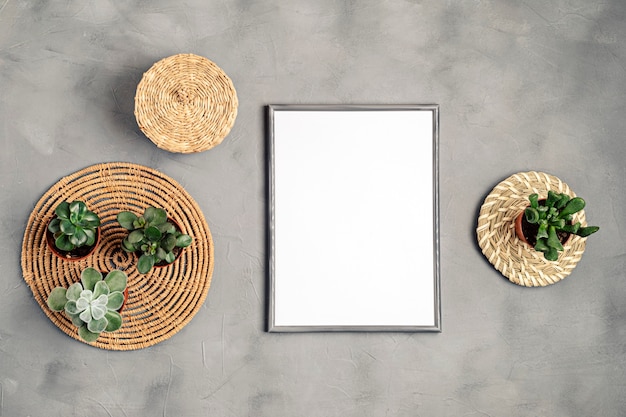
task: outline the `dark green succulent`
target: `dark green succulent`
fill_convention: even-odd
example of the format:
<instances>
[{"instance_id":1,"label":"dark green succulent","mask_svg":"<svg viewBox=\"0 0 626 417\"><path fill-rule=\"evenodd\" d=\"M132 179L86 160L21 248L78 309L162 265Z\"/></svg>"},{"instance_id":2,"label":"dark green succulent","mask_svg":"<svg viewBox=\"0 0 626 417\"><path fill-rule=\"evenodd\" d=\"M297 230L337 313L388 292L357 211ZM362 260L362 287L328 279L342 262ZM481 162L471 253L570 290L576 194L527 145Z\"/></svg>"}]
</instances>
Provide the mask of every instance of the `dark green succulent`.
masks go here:
<instances>
[{"instance_id":1,"label":"dark green succulent","mask_svg":"<svg viewBox=\"0 0 626 417\"><path fill-rule=\"evenodd\" d=\"M131 232L122 240L122 249L127 252L134 253L141 253L136 267L140 273L145 274L149 272L155 264L163 263L170 264L176 259L176 251L191 245L192 239L189 235L181 233L173 223L169 221L165 210L161 208L147 207L142 216L138 216L128 211L120 212L117 216L117 220L121 226Z\"/></svg>"},{"instance_id":2,"label":"dark green succulent","mask_svg":"<svg viewBox=\"0 0 626 417\"><path fill-rule=\"evenodd\" d=\"M55 210L56 217L52 219L48 226L48 230L53 234L56 248L68 252L84 246L92 246L96 243L97 229L100 225L100 219L97 214L89 210L84 202L80 201L76 201L69 203L65 201L57 206Z\"/></svg>"},{"instance_id":3,"label":"dark green succulent","mask_svg":"<svg viewBox=\"0 0 626 417\"><path fill-rule=\"evenodd\" d=\"M580 236L586 237L598 231L600 227L594 226L582 227L580 222L572 223L573 215L582 210L585 206L585 201L579 197L572 198L566 194L559 194L552 191L548 191L548 197L544 200L539 200L538 194L533 194L529 196L530 206L525 209L525 218L528 223L536 225L538 227L534 249L543 253L546 260L555 261L558 259L558 252L564 250L558 236L558 232L563 232Z\"/></svg>"}]
</instances>

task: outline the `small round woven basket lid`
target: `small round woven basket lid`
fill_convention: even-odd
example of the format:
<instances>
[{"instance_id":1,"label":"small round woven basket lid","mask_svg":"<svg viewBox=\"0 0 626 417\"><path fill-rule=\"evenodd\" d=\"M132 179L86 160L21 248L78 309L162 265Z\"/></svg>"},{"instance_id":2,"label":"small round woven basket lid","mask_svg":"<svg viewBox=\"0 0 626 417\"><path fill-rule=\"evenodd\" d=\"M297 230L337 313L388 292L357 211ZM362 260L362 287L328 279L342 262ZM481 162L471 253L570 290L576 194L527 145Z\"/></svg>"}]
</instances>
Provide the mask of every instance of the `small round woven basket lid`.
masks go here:
<instances>
[{"instance_id":1,"label":"small round woven basket lid","mask_svg":"<svg viewBox=\"0 0 626 417\"><path fill-rule=\"evenodd\" d=\"M208 59L194 54L177 54L158 61L144 74L137 88L135 99L135 115L139 128L157 147L171 152L190 153L205 151L219 145L229 133L237 117L238 100L234 86L230 78L214 63Z\"/></svg>"},{"instance_id":2,"label":"small round woven basket lid","mask_svg":"<svg viewBox=\"0 0 626 417\"><path fill-rule=\"evenodd\" d=\"M558 282L571 274L584 253L585 247L585 239L574 235L564 247L564 251L559 253L558 261L549 261L544 258L543 253L536 251L526 244L519 240L515 232L515 219L528 205L528 195L535 193L539 194L539 198L546 198L548 190L575 197L575 193L560 179L547 173L531 171L514 174L496 185L484 201L479 213L477 231L477 239L482 252L493 266L512 282L521 286L531 287L546 286ZM580 221L582 226L586 226L585 212L581 211L574 215L574 221Z\"/></svg>"}]
</instances>

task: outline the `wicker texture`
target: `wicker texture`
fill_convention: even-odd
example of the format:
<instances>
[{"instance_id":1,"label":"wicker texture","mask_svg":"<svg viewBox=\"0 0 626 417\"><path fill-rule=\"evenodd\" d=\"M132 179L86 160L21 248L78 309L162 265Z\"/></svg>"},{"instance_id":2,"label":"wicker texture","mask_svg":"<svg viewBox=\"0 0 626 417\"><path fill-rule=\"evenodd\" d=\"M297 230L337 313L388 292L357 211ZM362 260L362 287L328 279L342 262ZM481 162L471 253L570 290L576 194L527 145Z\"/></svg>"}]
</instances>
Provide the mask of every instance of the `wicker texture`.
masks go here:
<instances>
[{"instance_id":1,"label":"wicker texture","mask_svg":"<svg viewBox=\"0 0 626 417\"><path fill-rule=\"evenodd\" d=\"M123 312L123 327L116 332L104 333L91 345L108 350L130 350L144 348L168 339L186 325L200 309L208 293L214 265L212 238L207 224L197 204L177 182L153 169L129 163L110 163L93 165L61 179L42 196L31 213L24 236L21 261L24 278L44 312L61 331L80 341L76 328L65 314L52 312L46 305L47 296L56 285L66 287L80 280L80 271L89 266L105 272L115 269L124 270L128 276L129 297ZM170 217L180 224L183 232L193 237L192 245L184 249L178 260L167 267L155 268L146 275L138 274L136 267L137 256L120 250L121 241L128 233L115 221L119 211L131 211L139 215L150 205L164 208ZM95 252L84 260L71 262L58 259L46 245L45 232L59 202L81 200L101 218L101 242Z\"/></svg>"},{"instance_id":2,"label":"wicker texture","mask_svg":"<svg viewBox=\"0 0 626 417\"><path fill-rule=\"evenodd\" d=\"M145 135L160 148L173 152L188 153L205 151L221 143L230 131L236 119L238 103L236 92L231 80L216 64L206 58L191 54L178 54L158 61L144 74L137 88L135 99L135 114L138 125Z\"/></svg>"},{"instance_id":3,"label":"wicker texture","mask_svg":"<svg viewBox=\"0 0 626 417\"><path fill-rule=\"evenodd\" d=\"M585 247L585 239L574 235L564 247L564 251L559 253L558 261L546 261L544 256L519 240L516 236L514 222L516 217L528 204L528 194L537 193L540 199L547 197L548 190L575 196L574 192L558 178L549 174L531 171L514 174L497 185L486 198L481 208L478 220L477 237L480 248L491 264L513 283L528 287L545 286L556 283L569 275L582 257ZM586 226L584 210L575 214L575 220Z\"/></svg>"}]
</instances>

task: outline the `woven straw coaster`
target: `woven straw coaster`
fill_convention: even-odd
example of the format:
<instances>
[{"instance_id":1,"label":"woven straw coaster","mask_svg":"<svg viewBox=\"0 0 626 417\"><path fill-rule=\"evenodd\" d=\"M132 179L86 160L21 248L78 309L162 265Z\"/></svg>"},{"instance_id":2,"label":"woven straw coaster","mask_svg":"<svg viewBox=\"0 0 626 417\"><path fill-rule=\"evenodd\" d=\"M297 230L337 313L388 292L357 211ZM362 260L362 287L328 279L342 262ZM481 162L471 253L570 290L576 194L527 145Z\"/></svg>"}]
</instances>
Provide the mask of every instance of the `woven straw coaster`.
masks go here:
<instances>
[{"instance_id":1,"label":"woven straw coaster","mask_svg":"<svg viewBox=\"0 0 626 417\"><path fill-rule=\"evenodd\" d=\"M529 194L538 193L540 199L547 197L548 190L575 196L574 192L558 178L545 173L532 171L514 174L497 185L486 198L481 208L478 220L477 233L478 242L483 253L494 267L515 284L528 287L545 286L556 283L569 275L582 257L585 247L585 239L573 235L568 244L564 245L564 251L560 253L557 261L546 261L544 256L519 240L516 236L514 222L518 214L527 207ZM575 214L575 220L586 226L584 210Z\"/></svg>"},{"instance_id":2,"label":"woven straw coaster","mask_svg":"<svg viewBox=\"0 0 626 417\"><path fill-rule=\"evenodd\" d=\"M218 145L228 134L234 124L237 114L238 101L235 89L231 80L216 64L206 58L191 54L178 54L158 61L144 74L137 88L135 99L135 114L138 125L145 135L160 148L171 152L184 153L202 152Z\"/></svg>"},{"instance_id":3,"label":"woven straw coaster","mask_svg":"<svg viewBox=\"0 0 626 417\"><path fill-rule=\"evenodd\" d=\"M24 278L42 309L55 325L68 335L81 342L76 328L65 314L52 312L47 306L46 301L52 289L58 286L66 287L80 280L81 271L90 266L104 272L119 269L127 272L129 296L122 313L124 325L117 331L109 333L104 332L91 345L108 350L133 350L151 346L169 338L185 326L199 310L207 297L214 265L213 244L209 228L198 206L180 184L163 174L148 167L127 163L109 163L93 165L61 179L42 196L30 215L23 240L21 264ZM166 267L154 268L146 275L138 274L136 267L137 256L121 250L121 242L128 232L117 223L116 216L121 211L130 211L140 215L150 205L164 208L172 219L179 223L183 232L193 237L193 243L183 250L178 260ZM94 253L81 261L64 261L57 258L46 245L46 228L59 202L81 200L101 218L101 241Z\"/></svg>"}]
</instances>

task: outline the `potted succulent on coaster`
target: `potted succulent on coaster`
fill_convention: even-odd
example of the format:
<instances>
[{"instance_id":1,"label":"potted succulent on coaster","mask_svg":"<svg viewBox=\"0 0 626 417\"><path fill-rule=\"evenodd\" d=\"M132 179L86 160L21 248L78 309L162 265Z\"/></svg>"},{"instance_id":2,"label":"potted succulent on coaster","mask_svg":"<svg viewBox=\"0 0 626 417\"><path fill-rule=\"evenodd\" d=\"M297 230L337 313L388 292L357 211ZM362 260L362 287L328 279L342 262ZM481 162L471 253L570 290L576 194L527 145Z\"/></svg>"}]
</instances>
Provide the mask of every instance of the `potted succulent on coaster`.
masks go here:
<instances>
[{"instance_id":1,"label":"potted succulent on coaster","mask_svg":"<svg viewBox=\"0 0 626 417\"><path fill-rule=\"evenodd\" d=\"M594 226L582 227L580 222L573 223L573 215L585 208L585 201L579 197L573 198L566 194L559 194L549 190L547 198L541 200L536 193L529 195L529 206L517 216L515 224L516 233L518 238L544 254L545 260L554 261L558 260L558 252L564 250L563 245L573 235L586 237L598 231L600 227Z\"/></svg>"},{"instance_id":2,"label":"potted succulent on coaster","mask_svg":"<svg viewBox=\"0 0 626 417\"><path fill-rule=\"evenodd\" d=\"M137 266L138 271L142 274L146 274L154 267L165 266L174 262L180 255L182 249L190 245L193 240L190 236L181 232L180 228L172 219L168 219L167 212L163 208L147 207L142 216L138 216L131 212L126 211L118 213L117 218L120 225L130 232L122 241L122 249L127 252L139 254Z\"/></svg>"},{"instance_id":3,"label":"potted succulent on coaster","mask_svg":"<svg viewBox=\"0 0 626 417\"><path fill-rule=\"evenodd\" d=\"M60 258L68 260L79 260L84 258L94 251L100 238L100 219L97 214L89 210L84 202L80 201L69 202L65 201L59 204L55 210L55 215L49 223L46 232L46 240L48 245L52 252Z\"/></svg>"},{"instance_id":4,"label":"potted succulent on coaster","mask_svg":"<svg viewBox=\"0 0 626 417\"><path fill-rule=\"evenodd\" d=\"M112 332L118 330L122 324L122 317L120 313L128 296L127 285L127 276L122 270L115 270L108 273L104 279L101 272L90 267L81 272L81 281L73 284L67 288L57 287L52 290L47 300L47 305L52 311L59 312L64 311L71 319L73 324L78 327L78 334L85 342L93 342L98 338L101 332Z\"/></svg>"}]
</instances>

